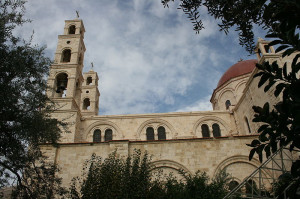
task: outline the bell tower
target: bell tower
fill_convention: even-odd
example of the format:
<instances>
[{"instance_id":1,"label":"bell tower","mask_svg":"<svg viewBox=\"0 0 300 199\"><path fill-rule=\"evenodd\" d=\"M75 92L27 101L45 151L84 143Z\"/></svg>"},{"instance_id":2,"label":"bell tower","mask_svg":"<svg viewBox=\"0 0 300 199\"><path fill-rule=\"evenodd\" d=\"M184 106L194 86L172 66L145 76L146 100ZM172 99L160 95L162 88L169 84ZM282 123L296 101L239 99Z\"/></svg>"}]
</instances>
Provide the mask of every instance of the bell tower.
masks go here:
<instances>
[{"instance_id":1,"label":"bell tower","mask_svg":"<svg viewBox=\"0 0 300 199\"><path fill-rule=\"evenodd\" d=\"M263 40L262 38L259 38L256 47L255 52L257 56L258 63L261 64L265 61L269 61L271 63L275 61L280 62L281 55L280 54L275 52L275 50L273 46L269 46L270 41Z\"/></svg>"},{"instance_id":2,"label":"bell tower","mask_svg":"<svg viewBox=\"0 0 300 199\"><path fill-rule=\"evenodd\" d=\"M79 130L81 114L80 110L82 86L82 82L84 81L82 73L84 54L85 53L84 36L85 29L81 19L77 19L73 20L66 20L63 35L59 35L57 47L55 54L54 62L51 66L48 81L48 86L47 95L55 104L56 109L52 116L62 120L68 124L68 130L72 133L64 133L61 138L60 142L73 142L80 138L80 134Z\"/></svg>"},{"instance_id":3,"label":"bell tower","mask_svg":"<svg viewBox=\"0 0 300 199\"><path fill-rule=\"evenodd\" d=\"M92 70L91 70L88 72L83 74L84 78L84 81L82 85L82 89L81 104L80 106L82 115L84 116L93 115L98 115L99 107L99 101L100 93L98 89L98 81L99 79L97 73Z\"/></svg>"}]
</instances>

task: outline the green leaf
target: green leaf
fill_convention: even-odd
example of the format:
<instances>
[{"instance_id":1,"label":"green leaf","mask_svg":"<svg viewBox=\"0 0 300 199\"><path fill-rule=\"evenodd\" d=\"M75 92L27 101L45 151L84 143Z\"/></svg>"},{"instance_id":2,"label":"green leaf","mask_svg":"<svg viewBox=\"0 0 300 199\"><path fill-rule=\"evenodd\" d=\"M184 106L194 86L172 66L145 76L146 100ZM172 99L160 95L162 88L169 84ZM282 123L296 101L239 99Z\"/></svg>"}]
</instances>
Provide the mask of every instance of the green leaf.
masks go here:
<instances>
[{"instance_id":1,"label":"green leaf","mask_svg":"<svg viewBox=\"0 0 300 199\"><path fill-rule=\"evenodd\" d=\"M258 155L259 155L259 160L262 164L263 158L262 152L261 151Z\"/></svg>"},{"instance_id":2,"label":"green leaf","mask_svg":"<svg viewBox=\"0 0 300 199\"><path fill-rule=\"evenodd\" d=\"M262 112L262 108L258 106L252 106L252 109L257 113L261 113Z\"/></svg>"},{"instance_id":3,"label":"green leaf","mask_svg":"<svg viewBox=\"0 0 300 199\"><path fill-rule=\"evenodd\" d=\"M267 45L271 46L279 44L283 43L282 42L282 40L274 40L272 41ZM275 34L270 34L265 36L268 37L268 36L273 37L274 35Z\"/></svg>"},{"instance_id":4,"label":"green leaf","mask_svg":"<svg viewBox=\"0 0 300 199\"><path fill-rule=\"evenodd\" d=\"M283 69L282 72L283 70L283 75L286 80L288 76L287 73L287 63L284 63Z\"/></svg>"},{"instance_id":5,"label":"green leaf","mask_svg":"<svg viewBox=\"0 0 300 199\"><path fill-rule=\"evenodd\" d=\"M275 153L277 150L277 142L276 141L272 141L271 144L272 153Z\"/></svg>"},{"instance_id":6,"label":"green leaf","mask_svg":"<svg viewBox=\"0 0 300 199\"><path fill-rule=\"evenodd\" d=\"M259 133L266 129L269 125L268 124L264 124L260 126L258 130Z\"/></svg>"},{"instance_id":7,"label":"green leaf","mask_svg":"<svg viewBox=\"0 0 300 199\"><path fill-rule=\"evenodd\" d=\"M285 49L289 47L288 45L282 45L278 47L275 51L276 53L280 52L280 51Z\"/></svg>"},{"instance_id":8,"label":"green leaf","mask_svg":"<svg viewBox=\"0 0 300 199\"><path fill-rule=\"evenodd\" d=\"M285 87L286 85L283 83L281 83L277 85L275 89L274 94L277 98L279 95Z\"/></svg>"},{"instance_id":9,"label":"green leaf","mask_svg":"<svg viewBox=\"0 0 300 199\"><path fill-rule=\"evenodd\" d=\"M255 77L253 78L258 77L264 74L266 72L260 72L256 73L253 77Z\"/></svg>"},{"instance_id":10,"label":"green leaf","mask_svg":"<svg viewBox=\"0 0 300 199\"><path fill-rule=\"evenodd\" d=\"M261 142L259 140L255 139L251 142L250 146L253 147L255 147L259 145L260 145Z\"/></svg>"},{"instance_id":11,"label":"green leaf","mask_svg":"<svg viewBox=\"0 0 300 199\"><path fill-rule=\"evenodd\" d=\"M268 115L269 113L269 104L270 103L266 102L263 107L263 111L264 115Z\"/></svg>"},{"instance_id":12,"label":"green leaf","mask_svg":"<svg viewBox=\"0 0 300 199\"><path fill-rule=\"evenodd\" d=\"M264 150L266 153L266 157L268 158L271 154L270 150L270 146L268 145L266 145L264 149Z\"/></svg>"},{"instance_id":13,"label":"green leaf","mask_svg":"<svg viewBox=\"0 0 300 199\"><path fill-rule=\"evenodd\" d=\"M273 79L272 81L270 80L268 85L266 87L265 85L264 92L266 92L276 83Z\"/></svg>"},{"instance_id":14,"label":"green leaf","mask_svg":"<svg viewBox=\"0 0 300 199\"><path fill-rule=\"evenodd\" d=\"M293 73L297 73L298 72L300 67L299 68L300 63L298 63L298 60L300 56L300 54L298 54L293 58L292 65L292 71ZM298 65L298 70L297 68Z\"/></svg>"},{"instance_id":15,"label":"green leaf","mask_svg":"<svg viewBox=\"0 0 300 199\"><path fill-rule=\"evenodd\" d=\"M249 156L249 161L251 161L256 151L256 148L252 148L254 149L251 149Z\"/></svg>"},{"instance_id":16,"label":"green leaf","mask_svg":"<svg viewBox=\"0 0 300 199\"><path fill-rule=\"evenodd\" d=\"M258 88L260 88L269 78L270 77L265 74L264 73L261 77L261 78L258 84Z\"/></svg>"}]
</instances>

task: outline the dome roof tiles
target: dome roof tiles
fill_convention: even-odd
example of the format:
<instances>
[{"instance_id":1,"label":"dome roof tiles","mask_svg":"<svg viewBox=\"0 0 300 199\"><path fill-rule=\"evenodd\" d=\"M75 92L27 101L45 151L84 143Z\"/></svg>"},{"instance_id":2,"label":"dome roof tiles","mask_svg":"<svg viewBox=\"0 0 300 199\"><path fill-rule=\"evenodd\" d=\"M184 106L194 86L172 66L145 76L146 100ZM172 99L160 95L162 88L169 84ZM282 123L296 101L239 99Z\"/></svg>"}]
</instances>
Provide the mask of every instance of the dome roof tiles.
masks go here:
<instances>
[{"instance_id":1,"label":"dome roof tiles","mask_svg":"<svg viewBox=\"0 0 300 199\"><path fill-rule=\"evenodd\" d=\"M248 73L252 72L255 67L257 60L253 59L251 60L249 60L241 61L231 66L223 75L220 79L218 83L217 88L221 86L225 83L231 79Z\"/></svg>"}]
</instances>

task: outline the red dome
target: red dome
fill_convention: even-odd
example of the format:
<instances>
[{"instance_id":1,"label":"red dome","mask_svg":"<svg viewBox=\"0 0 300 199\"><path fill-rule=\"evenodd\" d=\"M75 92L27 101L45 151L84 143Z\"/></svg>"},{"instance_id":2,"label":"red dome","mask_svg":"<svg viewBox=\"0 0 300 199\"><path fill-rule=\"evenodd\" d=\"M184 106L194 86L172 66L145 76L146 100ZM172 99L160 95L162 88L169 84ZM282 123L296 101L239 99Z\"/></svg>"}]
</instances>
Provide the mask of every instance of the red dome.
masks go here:
<instances>
[{"instance_id":1,"label":"red dome","mask_svg":"<svg viewBox=\"0 0 300 199\"><path fill-rule=\"evenodd\" d=\"M218 83L217 88L221 86L225 83L231 79L248 73L252 72L255 67L257 60L253 59L251 60L249 60L241 61L233 65L225 72L221 78Z\"/></svg>"}]
</instances>

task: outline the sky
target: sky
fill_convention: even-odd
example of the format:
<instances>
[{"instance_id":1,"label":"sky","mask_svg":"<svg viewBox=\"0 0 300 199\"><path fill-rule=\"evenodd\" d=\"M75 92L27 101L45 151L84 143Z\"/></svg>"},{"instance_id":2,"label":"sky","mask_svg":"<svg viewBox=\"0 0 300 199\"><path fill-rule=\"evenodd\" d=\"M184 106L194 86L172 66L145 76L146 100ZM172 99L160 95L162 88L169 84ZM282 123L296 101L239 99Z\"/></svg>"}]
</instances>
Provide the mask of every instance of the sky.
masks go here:
<instances>
[{"instance_id":1,"label":"sky","mask_svg":"<svg viewBox=\"0 0 300 199\"><path fill-rule=\"evenodd\" d=\"M84 72L91 70L91 62L94 62L94 71L98 72L99 80L98 88L100 92L99 115L133 114L152 113L202 111L213 110L209 100L222 74L232 65L242 59L246 60L256 58L239 45L238 38L238 33L233 30L227 35L220 31L215 19L207 15L205 9L201 9L201 16L205 27L200 34L196 34L190 21L182 11L177 9L178 3L171 3L169 8L164 8L160 0L37 0L29 0L26 4L26 10L25 17L31 19L31 23L26 24L17 31L23 38L29 39L34 30L33 43L42 46L46 46L45 54L53 60L57 42L57 36L63 34L64 20L76 19L76 11L77 9L86 29L84 41L86 48L84 64Z\"/></svg>"}]
</instances>

